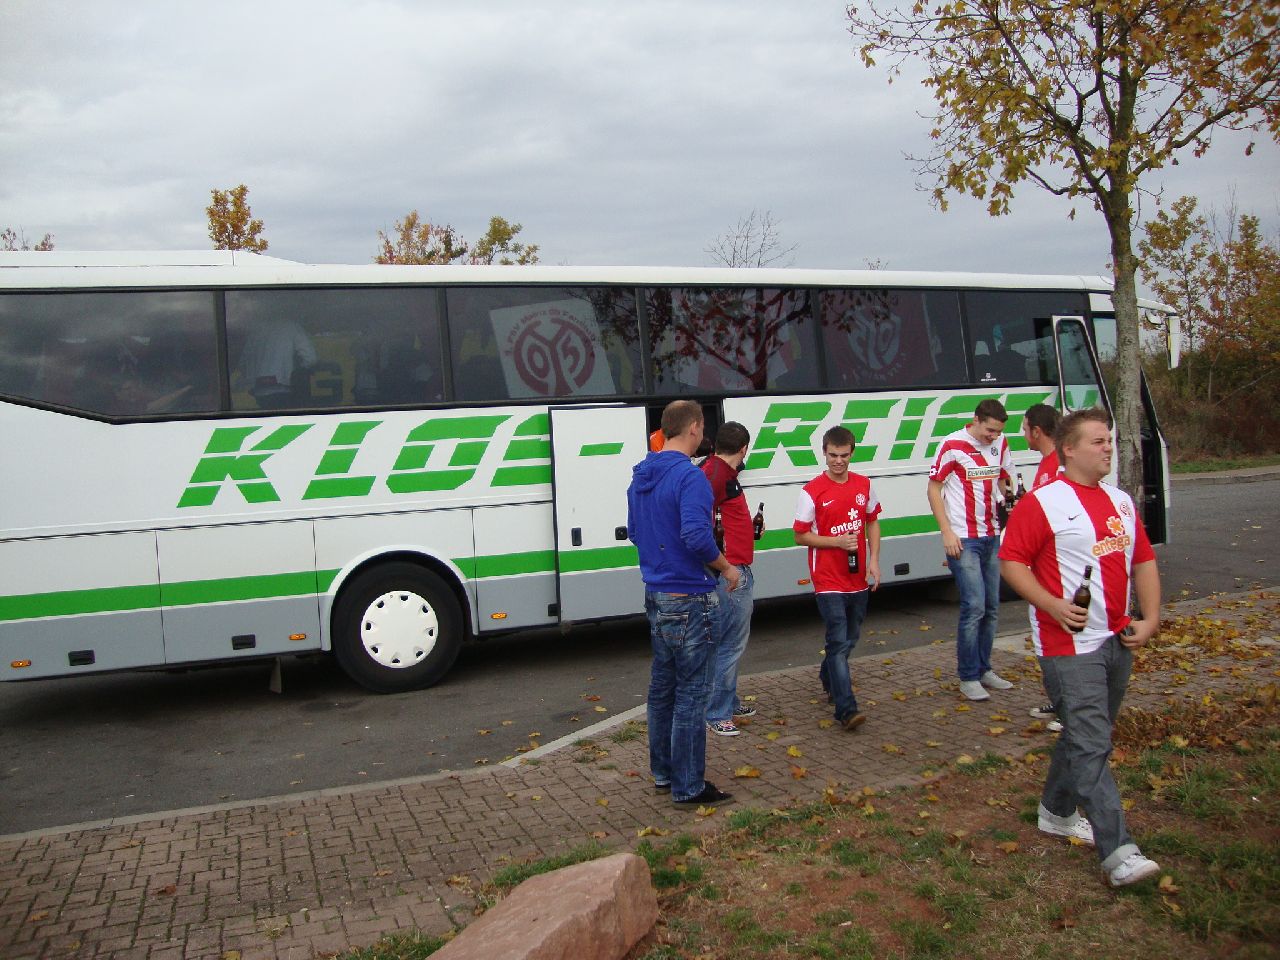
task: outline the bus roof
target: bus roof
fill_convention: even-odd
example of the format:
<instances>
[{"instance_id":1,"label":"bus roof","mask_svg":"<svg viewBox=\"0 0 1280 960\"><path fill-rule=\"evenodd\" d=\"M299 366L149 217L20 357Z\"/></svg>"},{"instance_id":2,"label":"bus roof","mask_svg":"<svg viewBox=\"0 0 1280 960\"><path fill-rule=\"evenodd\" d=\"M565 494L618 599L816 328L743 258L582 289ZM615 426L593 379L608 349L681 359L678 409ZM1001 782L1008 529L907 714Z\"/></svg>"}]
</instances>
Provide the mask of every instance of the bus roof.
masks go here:
<instances>
[{"instance_id":1,"label":"bus roof","mask_svg":"<svg viewBox=\"0 0 1280 960\"><path fill-rule=\"evenodd\" d=\"M484 284L499 283L529 285L659 285L925 287L977 289L1077 290L1087 292L1110 292L1112 281L1102 276L878 270L631 266L548 266L306 264L244 251L40 252L0 253L0 289L12 289L320 285Z\"/></svg>"}]
</instances>

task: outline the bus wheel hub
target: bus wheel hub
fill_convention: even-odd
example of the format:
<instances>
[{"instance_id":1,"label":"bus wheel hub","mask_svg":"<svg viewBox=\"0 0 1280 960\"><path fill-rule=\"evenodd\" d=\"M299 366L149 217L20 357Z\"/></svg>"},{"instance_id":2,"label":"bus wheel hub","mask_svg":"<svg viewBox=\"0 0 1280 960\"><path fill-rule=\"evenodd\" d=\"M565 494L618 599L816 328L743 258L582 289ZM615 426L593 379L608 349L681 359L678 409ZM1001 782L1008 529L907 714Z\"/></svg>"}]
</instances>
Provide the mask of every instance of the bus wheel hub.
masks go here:
<instances>
[{"instance_id":1,"label":"bus wheel hub","mask_svg":"<svg viewBox=\"0 0 1280 960\"><path fill-rule=\"evenodd\" d=\"M369 657L382 666L394 669L413 667L424 660L434 648L438 636L439 622L435 611L424 597L411 591L398 590L381 595L369 604L362 619L360 631L362 644Z\"/></svg>"}]
</instances>

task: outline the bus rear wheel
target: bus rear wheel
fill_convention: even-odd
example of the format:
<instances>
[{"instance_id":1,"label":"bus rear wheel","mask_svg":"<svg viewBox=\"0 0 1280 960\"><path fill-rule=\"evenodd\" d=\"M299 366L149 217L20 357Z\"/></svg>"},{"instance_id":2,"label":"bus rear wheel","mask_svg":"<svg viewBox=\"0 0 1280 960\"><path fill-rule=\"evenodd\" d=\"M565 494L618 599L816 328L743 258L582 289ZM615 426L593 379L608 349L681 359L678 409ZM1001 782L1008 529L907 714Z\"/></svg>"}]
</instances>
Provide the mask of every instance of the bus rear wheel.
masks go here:
<instances>
[{"instance_id":1,"label":"bus rear wheel","mask_svg":"<svg viewBox=\"0 0 1280 960\"><path fill-rule=\"evenodd\" d=\"M356 682L375 693L393 693L423 688L438 682L452 666L460 649L463 633L463 617L453 590L437 575L413 563L395 562L379 565L356 576L341 592L335 608L333 650L341 668Z\"/></svg>"}]
</instances>

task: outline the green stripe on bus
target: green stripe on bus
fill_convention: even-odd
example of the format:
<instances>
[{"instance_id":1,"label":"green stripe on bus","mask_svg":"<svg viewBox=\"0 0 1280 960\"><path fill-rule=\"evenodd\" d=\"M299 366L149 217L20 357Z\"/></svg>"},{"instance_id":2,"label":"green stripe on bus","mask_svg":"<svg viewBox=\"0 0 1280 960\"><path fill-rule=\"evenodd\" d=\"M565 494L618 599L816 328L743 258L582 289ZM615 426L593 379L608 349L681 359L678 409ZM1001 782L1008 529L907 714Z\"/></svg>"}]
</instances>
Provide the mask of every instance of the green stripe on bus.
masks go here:
<instances>
[{"instance_id":1,"label":"green stripe on bus","mask_svg":"<svg viewBox=\"0 0 1280 960\"><path fill-rule=\"evenodd\" d=\"M167 607L298 596L315 595L318 591L316 571L301 572L167 583L161 585L161 603Z\"/></svg>"},{"instance_id":2,"label":"green stripe on bus","mask_svg":"<svg viewBox=\"0 0 1280 960\"><path fill-rule=\"evenodd\" d=\"M638 553L633 545L579 550L560 553L560 573L570 573L638 566Z\"/></svg>"},{"instance_id":3,"label":"green stripe on bus","mask_svg":"<svg viewBox=\"0 0 1280 960\"><path fill-rule=\"evenodd\" d=\"M255 576L63 591L0 597L0 622L49 617L150 610L159 608L315 595L330 592L340 570L331 569ZM532 574L550 574L556 571L557 556L554 550L539 550L459 559L453 561L466 579L485 579ZM560 573L578 573L638 566L638 553L633 545L573 550L558 555ZM882 536L889 537L934 533L938 529L931 514L881 520ZM794 548L795 544L791 529L767 530L756 546L759 551Z\"/></svg>"},{"instance_id":4,"label":"green stripe on bus","mask_svg":"<svg viewBox=\"0 0 1280 960\"><path fill-rule=\"evenodd\" d=\"M156 584L86 589L0 597L0 621L18 620L54 616L67 616L158 608L160 604L160 587Z\"/></svg>"},{"instance_id":5,"label":"green stripe on bus","mask_svg":"<svg viewBox=\"0 0 1280 960\"><path fill-rule=\"evenodd\" d=\"M624 443L620 442L608 442L604 443L585 444L581 447L580 456L584 457L593 456L609 456L621 454L624 448Z\"/></svg>"},{"instance_id":6,"label":"green stripe on bus","mask_svg":"<svg viewBox=\"0 0 1280 960\"><path fill-rule=\"evenodd\" d=\"M475 578L497 577L535 573L549 573L555 571L555 550L544 550L482 557L477 557L475 561Z\"/></svg>"}]
</instances>

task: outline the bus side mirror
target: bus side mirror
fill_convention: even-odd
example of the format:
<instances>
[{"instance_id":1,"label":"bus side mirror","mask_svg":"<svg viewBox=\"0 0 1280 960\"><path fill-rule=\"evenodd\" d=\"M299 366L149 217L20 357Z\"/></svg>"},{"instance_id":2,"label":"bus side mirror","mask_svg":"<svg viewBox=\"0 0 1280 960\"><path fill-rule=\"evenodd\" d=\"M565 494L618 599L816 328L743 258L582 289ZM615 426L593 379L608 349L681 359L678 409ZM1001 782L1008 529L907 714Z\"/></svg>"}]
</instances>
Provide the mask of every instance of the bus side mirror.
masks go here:
<instances>
[{"instance_id":1,"label":"bus side mirror","mask_svg":"<svg viewBox=\"0 0 1280 960\"><path fill-rule=\"evenodd\" d=\"M1182 348L1182 335L1180 318L1176 316L1169 316L1167 320L1167 339L1168 365L1171 370L1179 366Z\"/></svg>"}]
</instances>

